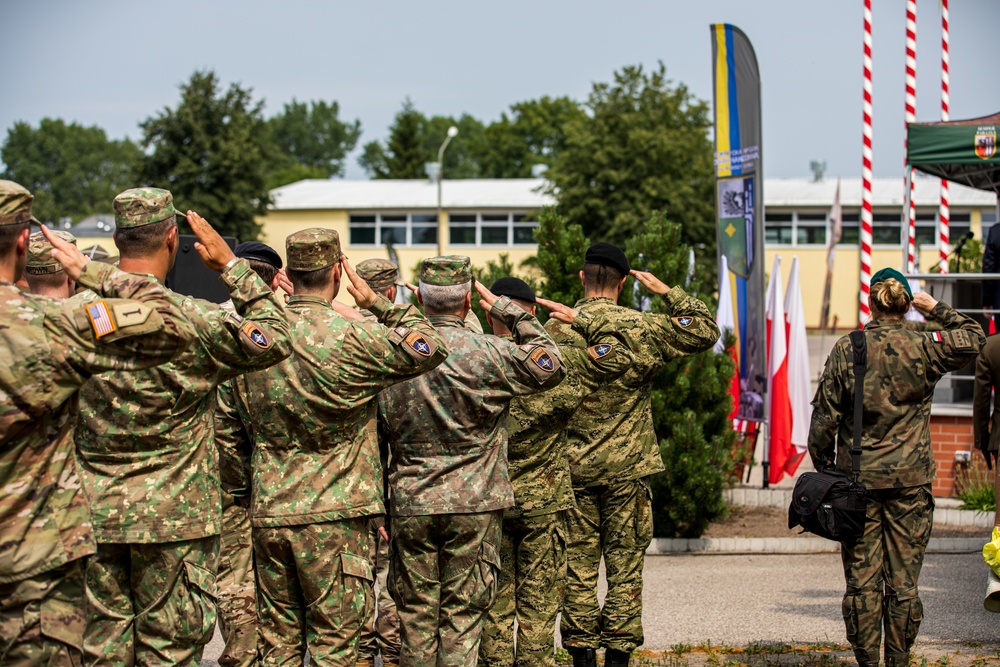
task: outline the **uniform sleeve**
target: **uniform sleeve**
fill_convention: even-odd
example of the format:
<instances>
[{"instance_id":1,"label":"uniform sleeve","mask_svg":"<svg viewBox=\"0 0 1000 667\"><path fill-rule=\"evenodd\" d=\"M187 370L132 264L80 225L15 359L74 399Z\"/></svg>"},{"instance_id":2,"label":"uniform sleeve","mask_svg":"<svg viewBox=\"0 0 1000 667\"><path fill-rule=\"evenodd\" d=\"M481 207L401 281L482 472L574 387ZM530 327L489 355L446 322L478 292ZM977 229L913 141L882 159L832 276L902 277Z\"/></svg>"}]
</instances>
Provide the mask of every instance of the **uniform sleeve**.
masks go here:
<instances>
[{"instance_id":1,"label":"uniform sleeve","mask_svg":"<svg viewBox=\"0 0 1000 667\"><path fill-rule=\"evenodd\" d=\"M645 319L652 324L657 334L652 340L662 359L669 360L673 358L695 354L713 347L720 337L720 331L707 306L701 301L689 295L681 287L674 287L663 296L670 314L647 313Z\"/></svg>"},{"instance_id":2,"label":"uniform sleeve","mask_svg":"<svg viewBox=\"0 0 1000 667\"><path fill-rule=\"evenodd\" d=\"M940 377L949 372L963 368L977 356L985 341L985 336L981 326L972 318L962 314L943 302L938 302L933 311L929 314L928 319L938 322L943 326L939 333L932 333L924 335L925 349L930 369Z\"/></svg>"},{"instance_id":3,"label":"uniform sleeve","mask_svg":"<svg viewBox=\"0 0 1000 667\"><path fill-rule=\"evenodd\" d=\"M844 344L841 340L834 347L828 359L812 403L813 411L808 439L808 449L814 466L817 470L834 468L836 460L836 438L844 412L843 398L846 394L844 381L848 370L846 361Z\"/></svg>"},{"instance_id":4,"label":"uniform sleeve","mask_svg":"<svg viewBox=\"0 0 1000 667\"><path fill-rule=\"evenodd\" d=\"M578 357L579 363L570 363L568 359L563 358L566 366L573 369L580 369L580 380L587 392L591 393L602 385L612 381L634 365L634 354L610 320L603 315L586 312L579 312L571 327L583 336L587 348L581 349L573 346L559 347L563 355L572 354Z\"/></svg>"},{"instance_id":5,"label":"uniform sleeve","mask_svg":"<svg viewBox=\"0 0 1000 667\"><path fill-rule=\"evenodd\" d=\"M251 488L251 473L250 468L252 441L247 425L249 422L239 394L239 386L245 378L232 378L218 386L217 393L217 405L215 417L215 439L219 454L220 475L223 488L234 496L248 496Z\"/></svg>"},{"instance_id":6,"label":"uniform sleeve","mask_svg":"<svg viewBox=\"0 0 1000 667\"><path fill-rule=\"evenodd\" d=\"M507 297L500 297L493 305L490 312L492 317L502 322L511 332L512 342L497 338L491 340L499 354L503 371L513 395L523 395L537 392L561 383L567 372L558 347L536 318L516 305Z\"/></svg>"}]
</instances>

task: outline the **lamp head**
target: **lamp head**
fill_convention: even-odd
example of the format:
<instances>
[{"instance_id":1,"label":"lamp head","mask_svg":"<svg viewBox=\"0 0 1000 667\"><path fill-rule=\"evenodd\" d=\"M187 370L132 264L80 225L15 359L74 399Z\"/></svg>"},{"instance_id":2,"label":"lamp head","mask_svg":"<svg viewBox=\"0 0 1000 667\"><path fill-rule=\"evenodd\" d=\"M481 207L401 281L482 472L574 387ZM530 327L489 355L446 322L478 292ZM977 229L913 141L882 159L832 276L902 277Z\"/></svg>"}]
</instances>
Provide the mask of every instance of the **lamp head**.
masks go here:
<instances>
[{"instance_id":1,"label":"lamp head","mask_svg":"<svg viewBox=\"0 0 1000 667\"><path fill-rule=\"evenodd\" d=\"M458 134L459 130L456 126L452 126L448 128L447 135L450 139L454 137Z\"/></svg>"}]
</instances>

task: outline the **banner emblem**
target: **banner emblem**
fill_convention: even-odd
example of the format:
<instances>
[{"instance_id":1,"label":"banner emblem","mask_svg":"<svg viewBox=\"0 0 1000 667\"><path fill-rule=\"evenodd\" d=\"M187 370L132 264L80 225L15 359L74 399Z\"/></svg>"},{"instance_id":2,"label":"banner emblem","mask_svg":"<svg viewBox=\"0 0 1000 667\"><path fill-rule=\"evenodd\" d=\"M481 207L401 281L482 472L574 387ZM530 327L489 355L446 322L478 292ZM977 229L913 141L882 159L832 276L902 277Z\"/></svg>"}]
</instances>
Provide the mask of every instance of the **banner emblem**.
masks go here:
<instances>
[{"instance_id":1,"label":"banner emblem","mask_svg":"<svg viewBox=\"0 0 1000 667\"><path fill-rule=\"evenodd\" d=\"M974 138L975 148L975 152L978 157L984 160L988 160L996 154L997 146L997 139L996 128L993 126L983 126L978 128Z\"/></svg>"}]
</instances>

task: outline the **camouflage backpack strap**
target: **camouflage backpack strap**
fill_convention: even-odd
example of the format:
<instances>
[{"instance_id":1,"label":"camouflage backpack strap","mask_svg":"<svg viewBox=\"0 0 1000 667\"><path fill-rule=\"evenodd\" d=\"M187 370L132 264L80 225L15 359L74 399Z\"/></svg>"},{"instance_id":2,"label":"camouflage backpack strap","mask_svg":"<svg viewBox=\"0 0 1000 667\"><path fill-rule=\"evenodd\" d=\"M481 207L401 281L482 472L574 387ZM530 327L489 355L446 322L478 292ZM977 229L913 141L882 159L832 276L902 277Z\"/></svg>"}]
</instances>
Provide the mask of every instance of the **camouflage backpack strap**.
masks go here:
<instances>
[{"instance_id":1,"label":"camouflage backpack strap","mask_svg":"<svg viewBox=\"0 0 1000 667\"><path fill-rule=\"evenodd\" d=\"M850 333L850 339L852 344L855 382L854 399L854 425L853 442L851 450L851 463L854 482L858 482L861 465L861 459L862 419L864 398L864 380L867 369L867 352L866 337L863 330L855 330Z\"/></svg>"}]
</instances>

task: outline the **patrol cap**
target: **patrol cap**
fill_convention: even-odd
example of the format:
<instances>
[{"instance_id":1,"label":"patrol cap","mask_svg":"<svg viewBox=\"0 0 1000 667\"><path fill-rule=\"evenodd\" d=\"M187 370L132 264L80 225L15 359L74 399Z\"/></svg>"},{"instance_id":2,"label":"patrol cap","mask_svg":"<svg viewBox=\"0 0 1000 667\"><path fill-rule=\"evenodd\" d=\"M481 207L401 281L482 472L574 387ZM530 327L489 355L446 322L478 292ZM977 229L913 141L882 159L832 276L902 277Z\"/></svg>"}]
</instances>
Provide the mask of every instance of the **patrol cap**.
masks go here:
<instances>
[{"instance_id":1,"label":"patrol cap","mask_svg":"<svg viewBox=\"0 0 1000 667\"><path fill-rule=\"evenodd\" d=\"M883 268L877 272L872 276L870 284L873 286L878 283L891 278L896 280L901 283L912 301L913 295L909 282L898 270L891 268Z\"/></svg>"},{"instance_id":2,"label":"patrol cap","mask_svg":"<svg viewBox=\"0 0 1000 667\"><path fill-rule=\"evenodd\" d=\"M624 275L628 275L630 271L630 264L622 249L612 244L604 242L592 244L588 249L585 256L585 263L606 266L616 269Z\"/></svg>"},{"instance_id":3,"label":"patrol cap","mask_svg":"<svg viewBox=\"0 0 1000 667\"><path fill-rule=\"evenodd\" d=\"M238 244L234 250L234 255L239 258L260 261L280 269L283 267L283 263L278 253L268 245L257 241L249 241Z\"/></svg>"},{"instance_id":4,"label":"patrol cap","mask_svg":"<svg viewBox=\"0 0 1000 667\"><path fill-rule=\"evenodd\" d=\"M126 229L139 227L169 219L174 217L176 213L173 203L172 194L167 190L147 187L129 189L117 195L114 200L115 221L117 229Z\"/></svg>"},{"instance_id":5,"label":"patrol cap","mask_svg":"<svg viewBox=\"0 0 1000 667\"><path fill-rule=\"evenodd\" d=\"M13 225L28 222L38 225L42 224L32 215L31 209L34 197L27 189L17 183L7 180L0 180L0 225Z\"/></svg>"},{"instance_id":6,"label":"patrol cap","mask_svg":"<svg viewBox=\"0 0 1000 667\"><path fill-rule=\"evenodd\" d=\"M375 258L362 261L355 268L357 273L373 290L382 289L394 284L398 284L398 266L394 263L386 259Z\"/></svg>"},{"instance_id":7,"label":"patrol cap","mask_svg":"<svg viewBox=\"0 0 1000 667\"><path fill-rule=\"evenodd\" d=\"M471 283L472 278L471 269L471 261L469 257L452 255L427 258L422 261L420 276L420 281L428 285L443 286L459 285L465 283Z\"/></svg>"},{"instance_id":8,"label":"patrol cap","mask_svg":"<svg viewBox=\"0 0 1000 667\"><path fill-rule=\"evenodd\" d=\"M24 272L34 275L53 274L63 270L63 266L51 256L52 244L47 240L42 232L38 231L31 234L29 241L28 255ZM53 231L58 237L74 245L78 244L76 238L68 232L62 231Z\"/></svg>"},{"instance_id":9,"label":"patrol cap","mask_svg":"<svg viewBox=\"0 0 1000 667\"><path fill-rule=\"evenodd\" d=\"M286 256L288 269L299 271L312 271L322 269L332 265L339 261L341 257L341 249L338 231L321 228L311 228L291 234L286 240Z\"/></svg>"},{"instance_id":10,"label":"patrol cap","mask_svg":"<svg viewBox=\"0 0 1000 667\"><path fill-rule=\"evenodd\" d=\"M510 298L530 303L537 303L535 295L530 286L522 280L515 277L504 277L497 280L490 288L490 292L497 296L506 296Z\"/></svg>"}]
</instances>

